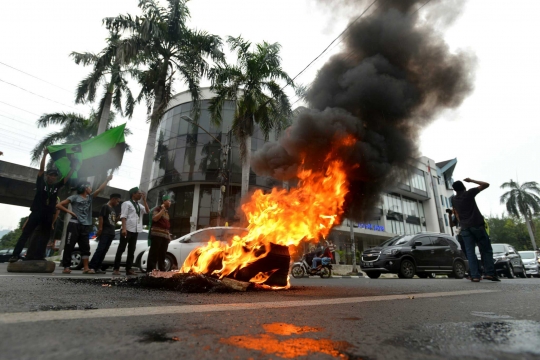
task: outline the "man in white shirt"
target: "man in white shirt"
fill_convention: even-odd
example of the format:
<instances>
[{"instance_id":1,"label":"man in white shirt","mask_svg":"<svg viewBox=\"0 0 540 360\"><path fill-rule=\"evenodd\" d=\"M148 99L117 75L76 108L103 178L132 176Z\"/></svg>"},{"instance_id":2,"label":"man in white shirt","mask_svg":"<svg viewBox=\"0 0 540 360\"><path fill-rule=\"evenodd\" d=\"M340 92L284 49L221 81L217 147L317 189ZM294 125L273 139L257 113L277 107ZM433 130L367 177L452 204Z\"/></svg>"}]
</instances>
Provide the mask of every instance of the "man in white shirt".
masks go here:
<instances>
[{"instance_id":1,"label":"man in white shirt","mask_svg":"<svg viewBox=\"0 0 540 360\"><path fill-rule=\"evenodd\" d=\"M121 215L122 227L120 240L115 259L113 275L120 275L119 270L122 256L127 246L128 250L126 265L126 275L135 275L135 271L131 270L133 263L136 246L139 233L143 231L143 215L149 213L149 210L146 199L145 194L140 191L138 187L136 187L129 190L129 192L131 199L122 203L121 208ZM139 202L142 198L144 206L143 208Z\"/></svg>"}]
</instances>

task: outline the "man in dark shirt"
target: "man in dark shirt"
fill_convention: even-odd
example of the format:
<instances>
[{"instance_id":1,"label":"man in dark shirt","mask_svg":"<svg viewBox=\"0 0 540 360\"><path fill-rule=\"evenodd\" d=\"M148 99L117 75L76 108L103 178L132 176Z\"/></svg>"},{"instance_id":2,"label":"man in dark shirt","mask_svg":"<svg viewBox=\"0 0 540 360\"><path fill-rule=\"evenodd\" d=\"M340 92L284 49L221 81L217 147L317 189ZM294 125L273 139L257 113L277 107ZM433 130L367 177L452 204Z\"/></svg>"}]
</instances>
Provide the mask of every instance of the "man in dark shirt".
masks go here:
<instances>
[{"instance_id":1,"label":"man in dark shirt","mask_svg":"<svg viewBox=\"0 0 540 360\"><path fill-rule=\"evenodd\" d=\"M479 270L479 265L475 251L475 246L478 245L483 261L485 274L484 279L495 281L500 281L495 272L493 257L493 253L489 237L485 229L484 218L480 212L476 203L475 198L477 194L489 187L488 183L467 178L463 181L478 184L478 187L467 190L461 181L454 182L452 186L456 193L452 201L453 209L461 228L461 235L464 241L467 258L469 262L471 281L475 282L479 282L481 278Z\"/></svg>"},{"instance_id":2,"label":"man in dark shirt","mask_svg":"<svg viewBox=\"0 0 540 360\"><path fill-rule=\"evenodd\" d=\"M99 218L99 225L97 235L99 243L96 250L89 264L89 268L94 270L96 274L102 274L107 273L103 270L101 270L102 263L111 244L115 236L115 226L120 217L116 210L121 200L121 194L111 194L109 202L101 207Z\"/></svg>"},{"instance_id":3,"label":"man in dark shirt","mask_svg":"<svg viewBox=\"0 0 540 360\"><path fill-rule=\"evenodd\" d=\"M51 169L46 172L44 170L48 151L45 147L42 157L36 183L36 193L30 209L31 213L13 252L13 256L9 260L9 262L15 262L19 260L20 254L24 247L27 240L39 226L41 229L41 234L34 241L45 242L45 246L38 245L35 249L43 249L43 254L39 253L27 253L26 260L39 260L44 259L46 244L49 240L51 230L54 226L53 221L55 217L58 192L67 182L73 173L73 168L63 180L57 182L59 174L56 169Z\"/></svg>"}]
</instances>

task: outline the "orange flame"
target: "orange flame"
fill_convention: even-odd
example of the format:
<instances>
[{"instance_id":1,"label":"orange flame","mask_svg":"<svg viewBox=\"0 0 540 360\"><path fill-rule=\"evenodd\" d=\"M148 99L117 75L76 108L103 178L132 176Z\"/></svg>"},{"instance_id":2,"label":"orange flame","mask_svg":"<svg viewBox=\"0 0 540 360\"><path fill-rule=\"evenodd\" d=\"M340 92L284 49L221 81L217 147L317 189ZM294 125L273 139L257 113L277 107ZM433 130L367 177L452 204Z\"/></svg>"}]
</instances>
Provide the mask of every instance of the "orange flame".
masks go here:
<instances>
[{"instance_id":1,"label":"orange flame","mask_svg":"<svg viewBox=\"0 0 540 360\"><path fill-rule=\"evenodd\" d=\"M267 256L272 243L284 246L295 246L305 241L326 237L334 226L339 224L343 211L343 206L348 189L348 183L342 162L333 158L333 151L325 159L321 159L324 170L320 171L308 170L301 167L297 175L299 179L298 186L290 190L273 188L267 195L261 189L254 192L249 202L241 206L248 220L248 234L242 237L235 236L231 244L224 245L212 238L206 247L193 250L185 261L179 272L192 272L216 275L221 278L232 274ZM249 281L261 285L277 270L272 270L265 273L260 272ZM356 140L349 136L339 140L339 146L350 146Z\"/></svg>"}]
</instances>

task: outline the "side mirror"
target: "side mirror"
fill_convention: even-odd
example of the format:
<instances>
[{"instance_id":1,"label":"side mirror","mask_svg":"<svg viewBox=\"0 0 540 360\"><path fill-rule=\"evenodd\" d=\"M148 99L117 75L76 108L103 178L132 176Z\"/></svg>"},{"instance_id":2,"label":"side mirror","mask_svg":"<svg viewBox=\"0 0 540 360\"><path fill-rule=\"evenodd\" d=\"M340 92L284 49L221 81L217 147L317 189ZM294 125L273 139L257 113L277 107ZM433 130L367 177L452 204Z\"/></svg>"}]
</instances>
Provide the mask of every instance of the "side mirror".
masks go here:
<instances>
[{"instance_id":1,"label":"side mirror","mask_svg":"<svg viewBox=\"0 0 540 360\"><path fill-rule=\"evenodd\" d=\"M505 255L508 256L509 254L509 252L506 252Z\"/></svg>"}]
</instances>

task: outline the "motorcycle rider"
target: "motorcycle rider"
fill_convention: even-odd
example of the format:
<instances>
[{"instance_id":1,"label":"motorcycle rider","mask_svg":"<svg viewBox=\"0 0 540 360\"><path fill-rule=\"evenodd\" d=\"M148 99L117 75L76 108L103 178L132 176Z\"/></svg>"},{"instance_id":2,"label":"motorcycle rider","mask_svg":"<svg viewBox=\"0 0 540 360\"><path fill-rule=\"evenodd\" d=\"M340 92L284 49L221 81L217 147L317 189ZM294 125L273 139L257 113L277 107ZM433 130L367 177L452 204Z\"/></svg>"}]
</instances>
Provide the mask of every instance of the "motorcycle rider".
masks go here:
<instances>
[{"instance_id":1,"label":"motorcycle rider","mask_svg":"<svg viewBox=\"0 0 540 360\"><path fill-rule=\"evenodd\" d=\"M315 257L313 258L311 271L313 272L318 270L319 266L318 263L320 262L321 266L323 264L330 264L330 263L332 259L332 254L329 248L330 247L326 247L323 253L319 251Z\"/></svg>"}]
</instances>

